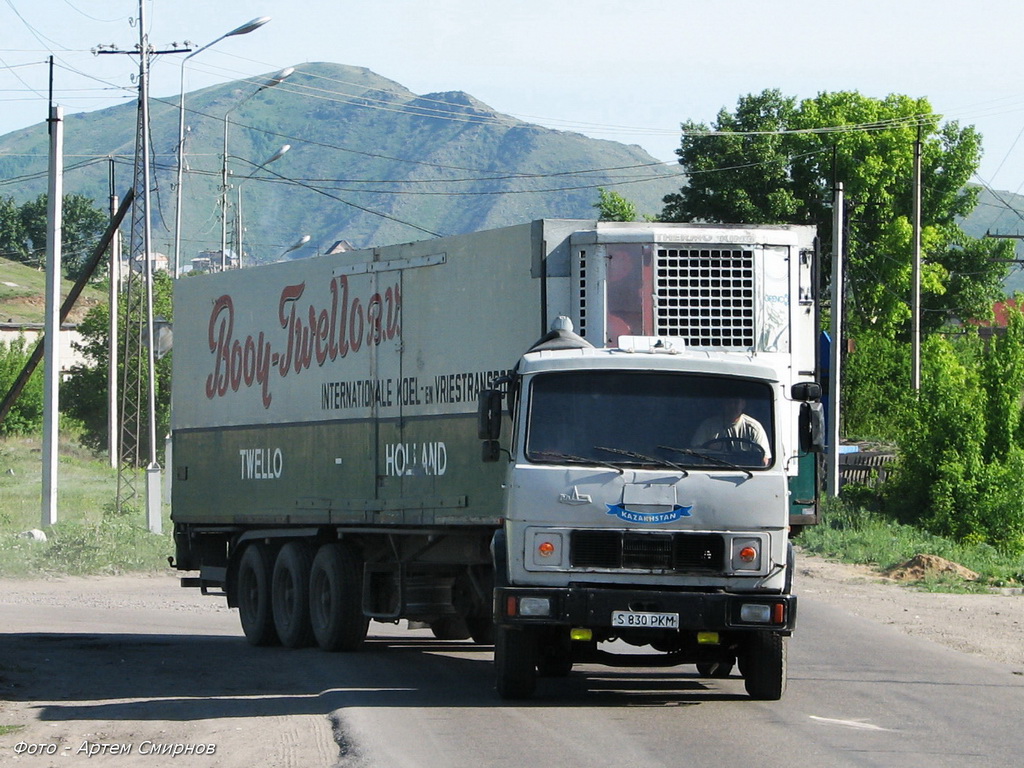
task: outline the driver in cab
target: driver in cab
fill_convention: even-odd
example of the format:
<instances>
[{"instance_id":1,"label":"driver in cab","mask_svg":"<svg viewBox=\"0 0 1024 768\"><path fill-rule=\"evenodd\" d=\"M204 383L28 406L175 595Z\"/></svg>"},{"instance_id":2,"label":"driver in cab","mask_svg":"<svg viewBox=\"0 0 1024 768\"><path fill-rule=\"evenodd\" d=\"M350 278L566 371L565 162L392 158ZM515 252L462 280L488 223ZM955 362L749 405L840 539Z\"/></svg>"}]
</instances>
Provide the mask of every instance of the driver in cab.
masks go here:
<instances>
[{"instance_id":1,"label":"driver in cab","mask_svg":"<svg viewBox=\"0 0 1024 768\"><path fill-rule=\"evenodd\" d=\"M765 467L771 463L771 447L766 433L760 422L744 413L746 402L743 398L734 397L721 400L719 413L704 420L698 427L694 434L692 444L695 449L754 451L763 452L762 462Z\"/></svg>"}]
</instances>

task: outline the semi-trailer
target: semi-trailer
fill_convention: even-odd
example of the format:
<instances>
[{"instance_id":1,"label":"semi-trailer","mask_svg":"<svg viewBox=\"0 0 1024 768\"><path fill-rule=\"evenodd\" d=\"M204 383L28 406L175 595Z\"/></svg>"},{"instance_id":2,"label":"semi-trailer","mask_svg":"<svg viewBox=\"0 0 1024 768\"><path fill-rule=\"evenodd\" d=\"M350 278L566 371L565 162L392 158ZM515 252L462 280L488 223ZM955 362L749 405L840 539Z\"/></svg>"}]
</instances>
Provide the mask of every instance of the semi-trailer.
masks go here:
<instances>
[{"instance_id":1,"label":"semi-trailer","mask_svg":"<svg viewBox=\"0 0 1024 768\"><path fill-rule=\"evenodd\" d=\"M598 222L546 219L513 227L178 279L176 284L172 392L172 504L177 568L191 573L182 583L227 596L250 643L358 651L371 621L426 623L438 638L494 643L496 688L505 699L532 696L538 675L564 675L578 662L694 664L703 676L728 676L736 665L752 698L779 699L786 685L786 641L797 623L790 530L817 521L817 459L822 437L816 337L815 236L812 227ZM661 656L610 651L614 639L659 650Z\"/></svg>"}]
</instances>

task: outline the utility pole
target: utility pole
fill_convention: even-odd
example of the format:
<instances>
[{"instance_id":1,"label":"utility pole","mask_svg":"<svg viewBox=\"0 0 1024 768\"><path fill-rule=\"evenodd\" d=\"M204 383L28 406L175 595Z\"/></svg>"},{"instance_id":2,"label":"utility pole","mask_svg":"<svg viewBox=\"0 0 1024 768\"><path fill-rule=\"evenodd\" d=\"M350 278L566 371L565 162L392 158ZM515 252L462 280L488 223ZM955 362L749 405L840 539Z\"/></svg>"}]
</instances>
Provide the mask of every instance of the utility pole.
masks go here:
<instances>
[{"instance_id":1,"label":"utility pole","mask_svg":"<svg viewBox=\"0 0 1024 768\"><path fill-rule=\"evenodd\" d=\"M125 322L123 330L122 367L118 477L116 505L119 511L138 496L138 472L145 462L146 480L146 514L149 531L160 533L162 529L162 504L160 492L160 465L158 460L156 434L156 379L153 331L153 257L150 209L151 172L150 165L148 85L150 57L155 54L189 52L190 48L152 51L148 39L144 0L140 0L138 20L139 42L134 52L102 47L95 52L105 54L137 54L139 59L138 123L133 184L134 196L132 215L129 266L124 282ZM143 430L145 434L147 452L143 454Z\"/></svg>"},{"instance_id":2,"label":"utility pole","mask_svg":"<svg viewBox=\"0 0 1024 768\"><path fill-rule=\"evenodd\" d=\"M916 392L920 390L921 382L921 177L922 173L921 164L922 147L921 140L921 125L917 130L917 137L914 144L913 167L913 207L912 211L913 223L913 251L911 307L912 311L912 389Z\"/></svg>"},{"instance_id":3,"label":"utility pole","mask_svg":"<svg viewBox=\"0 0 1024 768\"><path fill-rule=\"evenodd\" d=\"M120 457L119 448L119 439L120 431L118 387L119 355L119 307L121 283L120 264L121 260L120 233L116 230L111 237L109 252L109 278L108 301L109 312L108 331L108 454L110 466L115 469L119 466ZM115 219L119 206L119 200L115 191L114 172L114 162L112 158L109 162L109 187L111 220Z\"/></svg>"},{"instance_id":4,"label":"utility pole","mask_svg":"<svg viewBox=\"0 0 1024 768\"><path fill-rule=\"evenodd\" d=\"M832 497L838 497L840 486L839 467L841 363L842 359L841 349L843 341L843 294L844 210L844 195L842 182L836 182L834 188L833 215L833 237L831 291L831 337L828 403L829 415L827 450L827 494Z\"/></svg>"},{"instance_id":5,"label":"utility pole","mask_svg":"<svg viewBox=\"0 0 1024 768\"><path fill-rule=\"evenodd\" d=\"M50 139L49 176L47 212L46 316L45 320L43 454L41 521L42 527L51 526L57 522L57 499L59 424L59 412L58 393L60 377L60 326L62 254L63 144L63 107L51 104L48 120Z\"/></svg>"}]
</instances>

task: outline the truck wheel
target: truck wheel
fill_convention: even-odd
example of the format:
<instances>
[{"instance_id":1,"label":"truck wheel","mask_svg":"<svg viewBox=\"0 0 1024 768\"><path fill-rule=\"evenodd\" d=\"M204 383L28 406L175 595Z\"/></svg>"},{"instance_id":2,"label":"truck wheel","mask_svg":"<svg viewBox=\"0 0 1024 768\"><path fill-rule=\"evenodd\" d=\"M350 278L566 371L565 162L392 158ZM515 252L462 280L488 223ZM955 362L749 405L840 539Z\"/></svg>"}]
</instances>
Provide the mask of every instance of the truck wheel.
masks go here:
<instances>
[{"instance_id":1,"label":"truck wheel","mask_svg":"<svg viewBox=\"0 0 1024 768\"><path fill-rule=\"evenodd\" d=\"M537 652L537 667L539 676L556 678L569 676L573 666L573 647L567 630L557 628L552 631L544 633Z\"/></svg>"},{"instance_id":2,"label":"truck wheel","mask_svg":"<svg viewBox=\"0 0 1024 768\"><path fill-rule=\"evenodd\" d=\"M311 557L306 544L292 541L284 545L278 553L273 570L271 586L273 622L278 636L285 647L296 648L309 646L313 640L309 609L309 581L311 566Z\"/></svg>"},{"instance_id":3,"label":"truck wheel","mask_svg":"<svg viewBox=\"0 0 1024 768\"><path fill-rule=\"evenodd\" d=\"M273 619L271 600L271 558L267 547L259 542L247 546L240 560L237 576L237 594L240 622L247 641L254 646L275 645L278 639Z\"/></svg>"},{"instance_id":4,"label":"truck wheel","mask_svg":"<svg viewBox=\"0 0 1024 768\"><path fill-rule=\"evenodd\" d=\"M786 637L772 632L755 632L748 640L744 651L745 657L742 667L746 691L754 700L779 700L784 693L787 681L787 654Z\"/></svg>"},{"instance_id":5,"label":"truck wheel","mask_svg":"<svg viewBox=\"0 0 1024 768\"><path fill-rule=\"evenodd\" d=\"M309 611L313 634L319 647L326 651L343 651L350 652L359 650L366 638L369 620L363 614L361 604L362 594L360 561L351 548L340 542L322 545L313 560L310 573L309 592Z\"/></svg>"},{"instance_id":6,"label":"truck wheel","mask_svg":"<svg viewBox=\"0 0 1024 768\"><path fill-rule=\"evenodd\" d=\"M499 696L504 699L526 699L531 697L535 691L537 675L537 650L536 633L528 629L512 629L505 627L496 627L494 659L496 675L496 686Z\"/></svg>"},{"instance_id":7,"label":"truck wheel","mask_svg":"<svg viewBox=\"0 0 1024 768\"><path fill-rule=\"evenodd\" d=\"M467 618L466 621L470 636L474 643L484 645L493 645L495 641L495 627L492 615L485 616L472 616Z\"/></svg>"}]
</instances>

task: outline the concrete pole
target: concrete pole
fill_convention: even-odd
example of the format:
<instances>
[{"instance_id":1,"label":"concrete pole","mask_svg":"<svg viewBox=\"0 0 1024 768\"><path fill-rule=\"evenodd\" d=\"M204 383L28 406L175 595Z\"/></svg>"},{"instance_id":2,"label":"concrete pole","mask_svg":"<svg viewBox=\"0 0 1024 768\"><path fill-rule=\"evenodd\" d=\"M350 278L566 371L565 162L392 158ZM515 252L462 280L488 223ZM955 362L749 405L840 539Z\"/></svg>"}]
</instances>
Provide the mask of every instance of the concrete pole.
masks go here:
<instances>
[{"instance_id":1,"label":"concrete pole","mask_svg":"<svg viewBox=\"0 0 1024 768\"><path fill-rule=\"evenodd\" d=\"M921 172L922 147L921 142L921 129L919 125L917 139L914 145L913 170L913 251L912 280L912 296L911 301L912 317L912 387L915 392L920 390L921 382Z\"/></svg>"},{"instance_id":2,"label":"concrete pole","mask_svg":"<svg viewBox=\"0 0 1024 768\"><path fill-rule=\"evenodd\" d=\"M227 245L227 211L229 186L228 181L228 131L229 121L226 113L224 120L221 183L221 195L220 199L221 219L221 271L225 271L227 267L226 249Z\"/></svg>"},{"instance_id":3,"label":"concrete pole","mask_svg":"<svg viewBox=\"0 0 1024 768\"><path fill-rule=\"evenodd\" d=\"M63 141L63 107L51 105L49 120L50 145L47 220L46 310L44 344L44 380L43 455L41 514L41 527L52 526L57 522L57 508L59 413L58 393L60 378L60 324L62 253Z\"/></svg>"},{"instance_id":4,"label":"concrete pole","mask_svg":"<svg viewBox=\"0 0 1024 768\"><path fill-rule=\"evenodd\" d=\"M115 469L120 465L119 405L119 354L118 341L120 337L119 332L120 266L120 239L119 232L115 231L111 239L109 251L109 278L108 301L109 312L108 331L108 452L110 466ZM112 193L110 197L111 218L115 217L120 204L118 196Z\"/></svg>"},{"instance_id":5,"label":"concrete pole","mask_svg":"<svg viewBox=\"0 0 1024 768\"><path fill-rule=\"evenodd\" d=\"M829 392L828 397L829 415L827 451L828 468L827 475L827 494L832 497L838 496L840 486L839 467L841 364L842 359L841 350L843 342L843 285L844 215L843 184L837 181L834 191L833 216L833 242L831 288L831 304L832 308L831 327L832 342L830 352Z\"/></svg>"},{"instance_id":6,"label":"concrete pole","mask_svg":"<svg viewBox=\"0 0 1024 768\"><path fill-rule=\"evenodd\" d=\"M142 125L141 142L144 209L143 224L144 271L145 289L147 366L148 370L147 395L148 443L149 463L146 470L147 478L147 521L149 530L154 533L162 533L161 467L158 461L156 437L155 357L153 295L153 272L154 268L150 201L151 173L149 150L149 116L148 97L149 48L145 15L145 0L140 0L139 6L140 50L140 65L139 94Z\"/></svg>"}]
</instances>

